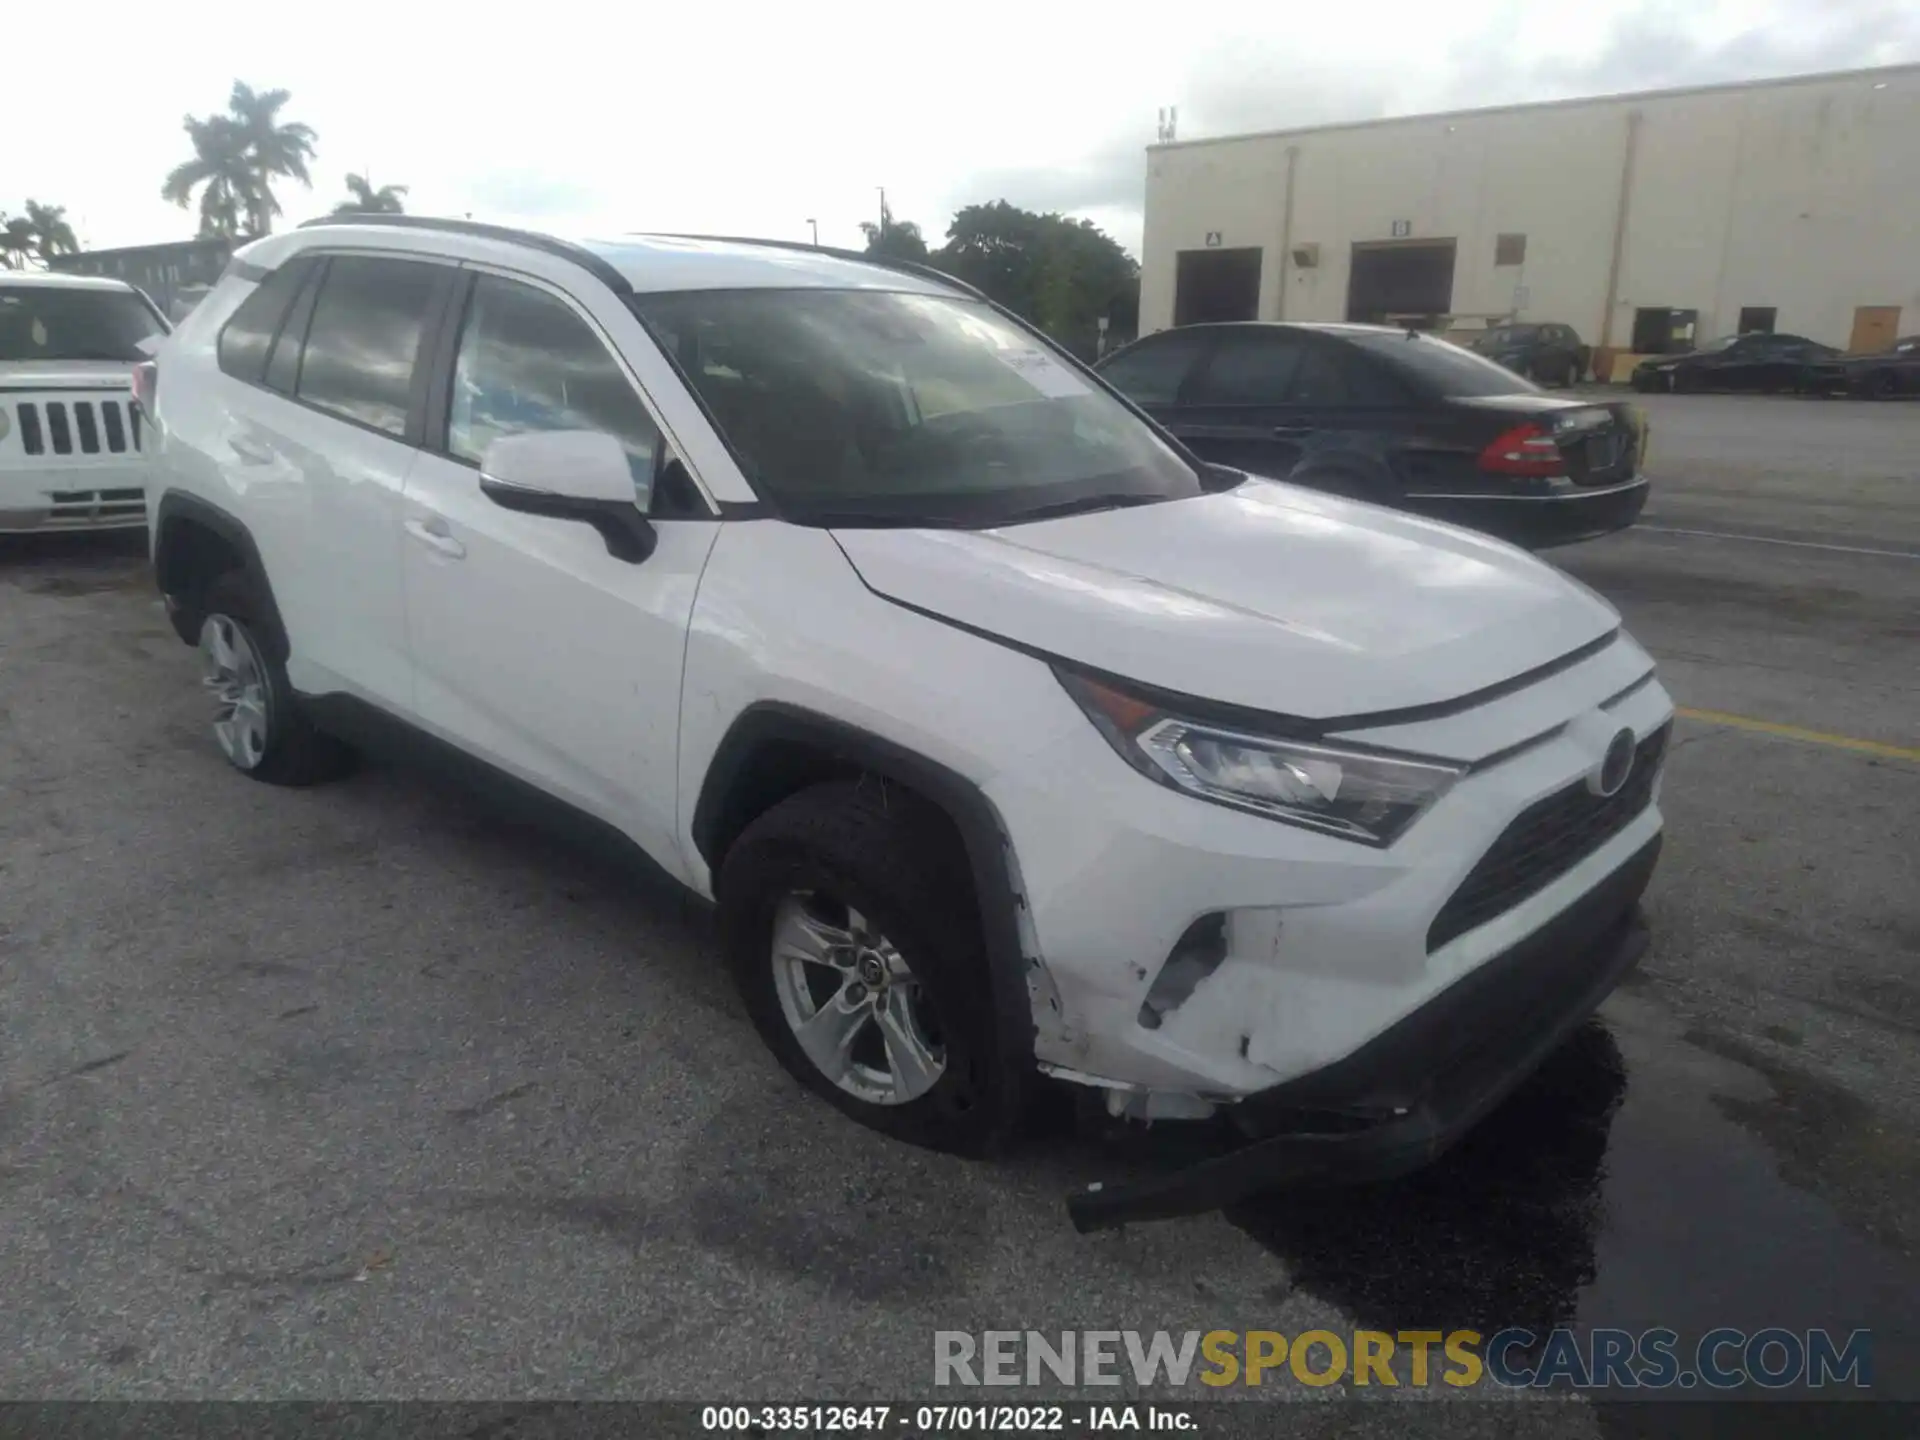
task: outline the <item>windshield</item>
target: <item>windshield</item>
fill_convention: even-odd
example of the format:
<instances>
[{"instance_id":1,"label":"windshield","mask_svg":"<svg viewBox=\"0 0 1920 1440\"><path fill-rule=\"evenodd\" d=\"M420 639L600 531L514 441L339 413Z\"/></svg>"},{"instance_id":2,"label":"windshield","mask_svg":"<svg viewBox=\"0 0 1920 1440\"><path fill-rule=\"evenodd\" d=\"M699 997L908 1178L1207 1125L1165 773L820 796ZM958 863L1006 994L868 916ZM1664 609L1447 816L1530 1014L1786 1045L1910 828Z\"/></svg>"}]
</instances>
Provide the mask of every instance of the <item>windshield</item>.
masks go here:
<instances>
[{"instance_id":1,"label":"windshield","mask_svg":"<svg viewBox=\"0 0 1920 1440\"><path fill-rule=\"evenodd\" d=\"M636 296L633 307L694 388L756 489L793 521L827 524L991 525L1053 513L1196 495L1199 477L1125 406L989 306L960 298L897 292L786 289L679 292Z\"/></svg>"},{"instance_id":2,"label":"windshield","mask_svg":"<svg viewBox=\"0 0 1920 1440\"><path fill-rule=\"evenodd\" d=\"M1428 392L1445 397L1480 397L1531 392L1538 388L1502 366L1471 351L1441 339L1406 332L1355 330L1341 332L1341 337L1384 362Z\"/></svg>"},{"instance_id":3,"label":"windshield","mask_svg":"<svg viewBox=\"0 0 1920 1440\"><path fill-rule=\"evenodd\" d=\"M138 362L146 358L137 342L165 331L159 317L143 299L132 292L31 285L8 286L0 280L0 363L39 361L91 361Z\"/></svg>"},{"instance_id":4,"label":"windshield","mask_svg":"<svg viewBox=\"0 0 1920 1440\"><path fill-rule=\"evenodd\" d=\"M1479 342L1480 347L1490 349L1527 344L1535 340L1538 333L1537 327L1528 325L1496 327L1486 332Z\"/></svg>"},{"instance_id":5,"label":"windshield","mask_svg":"<svg viewBox=\"0 0 1920 1440\"><path fill-rule=\"evenodd\" d=\"M1732 347L1745 337L1736 335L1719 338L1705 343L1698 347L1698 353L1710 353L1723 351Z\"/></svg>"}]
</instances>

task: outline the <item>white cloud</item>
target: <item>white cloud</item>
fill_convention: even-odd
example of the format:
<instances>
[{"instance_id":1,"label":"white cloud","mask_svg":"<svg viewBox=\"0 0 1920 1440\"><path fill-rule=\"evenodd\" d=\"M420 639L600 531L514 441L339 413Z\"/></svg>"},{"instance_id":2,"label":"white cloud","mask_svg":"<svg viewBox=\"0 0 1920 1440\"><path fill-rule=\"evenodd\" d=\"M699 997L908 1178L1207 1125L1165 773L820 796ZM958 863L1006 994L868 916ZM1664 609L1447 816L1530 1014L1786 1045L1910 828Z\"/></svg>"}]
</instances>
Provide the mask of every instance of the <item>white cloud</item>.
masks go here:
<instances>
[{"instance_id":1,"label":"white cloud","mask_svg":"<svg viewBox=\"0 0 1920 1440\"><path fill-rule=\"evenodd\" d=\"M1136 246L1144 156L1160 105L1179 105L1182 136L1920 58L1920 23L1909 0L1725 0L1676 9L1662 0L1453 0L1318 7L1235 1L1200 7L979 2L958 12L917 5L853 3L714 9L573 3L457 10L389 3L246 7L173 0L163 6L34 7L7 19L10 54L75 57L70 63L8 66L3 209L30 197L65 205L89 245L132 244L191 235L196 218L158 199L164 173L187 154L180 118L221 108L234 78L294 92L286 113L320 132L314 191L282 187L288 223L327 211L342 195L347 171L410 186L409 209L583 229L674 229L803 238L816 217L823 242L856 244L885 184L894 214L938 237L958 204L1002 198L1088 216Z\"/></svg>"}]
</instances>

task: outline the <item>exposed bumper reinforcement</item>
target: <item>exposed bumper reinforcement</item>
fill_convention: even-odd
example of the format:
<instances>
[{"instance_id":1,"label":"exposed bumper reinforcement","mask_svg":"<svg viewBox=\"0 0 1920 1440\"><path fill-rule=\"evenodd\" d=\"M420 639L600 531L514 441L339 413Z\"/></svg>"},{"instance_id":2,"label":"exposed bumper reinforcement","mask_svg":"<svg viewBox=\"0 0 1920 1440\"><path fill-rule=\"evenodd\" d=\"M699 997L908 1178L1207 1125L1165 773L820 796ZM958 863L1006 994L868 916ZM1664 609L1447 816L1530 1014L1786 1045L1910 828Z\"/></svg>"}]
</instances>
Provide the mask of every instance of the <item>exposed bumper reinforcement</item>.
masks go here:
<instances>
[{"instance_id":1,"label":"exposed bumper reinforcement","mask_svg":"<svg viewBox=\"0 0 1920 1440\"><path fill-rule=\"evenodd\" d=\"M1387 1179L1420 1168L1444 1152L1520 1085L1605 999L1648 949L1649 930L1638 904L1654 869L1661 843L1658 836L1592 891L1519 945L1476 968L1415 1012L1343 1060L1242 1101L1229 1112L1239 1143L1185 1168L1121 1184L1093 1186L1068 1198L1069 1217L1082 1233L1127 1223L1199 1213L1238 1201L1260 1190L1305 1183L1343 1183Z\"/></svg>"}]
</instances>

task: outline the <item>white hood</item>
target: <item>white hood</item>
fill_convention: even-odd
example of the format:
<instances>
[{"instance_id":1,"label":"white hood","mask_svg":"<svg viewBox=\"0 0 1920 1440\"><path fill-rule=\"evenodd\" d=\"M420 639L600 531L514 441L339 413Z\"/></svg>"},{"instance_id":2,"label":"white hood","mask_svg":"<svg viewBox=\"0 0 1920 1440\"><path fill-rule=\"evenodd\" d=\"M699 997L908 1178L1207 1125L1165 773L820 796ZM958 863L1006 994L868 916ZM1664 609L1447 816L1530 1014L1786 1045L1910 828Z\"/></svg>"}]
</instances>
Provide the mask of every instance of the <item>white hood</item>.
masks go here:
<instances>
[{"instance_id":1,"label":"white hood","mask_svg":"<svg viewBox=\"0 0 1920 1440\"><path fill-rule=\"evenodd\" d=\"M867 585L883 596L1010 641L1165 690L1314 720L1359 715L1452 700L1554 661L1616 629L1619 616L1597 596L1521 550L1453 527L1280 484L1252 479L1228 493L989 530L847 529L834 534Z\"/></svg>"}]
</instances>

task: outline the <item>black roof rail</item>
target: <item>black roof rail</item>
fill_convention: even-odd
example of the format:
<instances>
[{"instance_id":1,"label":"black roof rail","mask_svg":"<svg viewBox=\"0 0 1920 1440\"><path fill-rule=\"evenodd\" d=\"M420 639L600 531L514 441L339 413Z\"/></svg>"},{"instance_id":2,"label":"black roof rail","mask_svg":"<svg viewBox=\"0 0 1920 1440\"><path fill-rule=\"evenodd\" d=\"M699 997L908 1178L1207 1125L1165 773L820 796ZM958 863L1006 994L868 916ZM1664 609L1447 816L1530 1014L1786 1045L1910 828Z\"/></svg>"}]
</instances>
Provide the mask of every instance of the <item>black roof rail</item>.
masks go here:
<instances>
[{"instance_id":1,"label":"black roof rail","mask_svg":"<svg viewBox=\"0 0 1920 1440\"><path fill-rule=\"evenodd\" d=\"M394 228L431 230L509 242L536 248L579 265L621 295L632 295L632 284L614 265L588 247L539 232L467 220L411 214L363 213L324 216L304 222L298 228L340 225L370 225Z\"/></svg>"},{"instance_id":2,"label":"black roof rail","mask_svg":"<svg viewBox=\"0 0 1920 1440\"><path fill-rule=\"evenodd\" d=\"M827 256L894 270L946 285L979 299L989 299L985 294L970 284L931 265L807 242L751 237L653 232L633 232L637 238L671 239L765 247Z\"/></svg>"}]
</instances>

